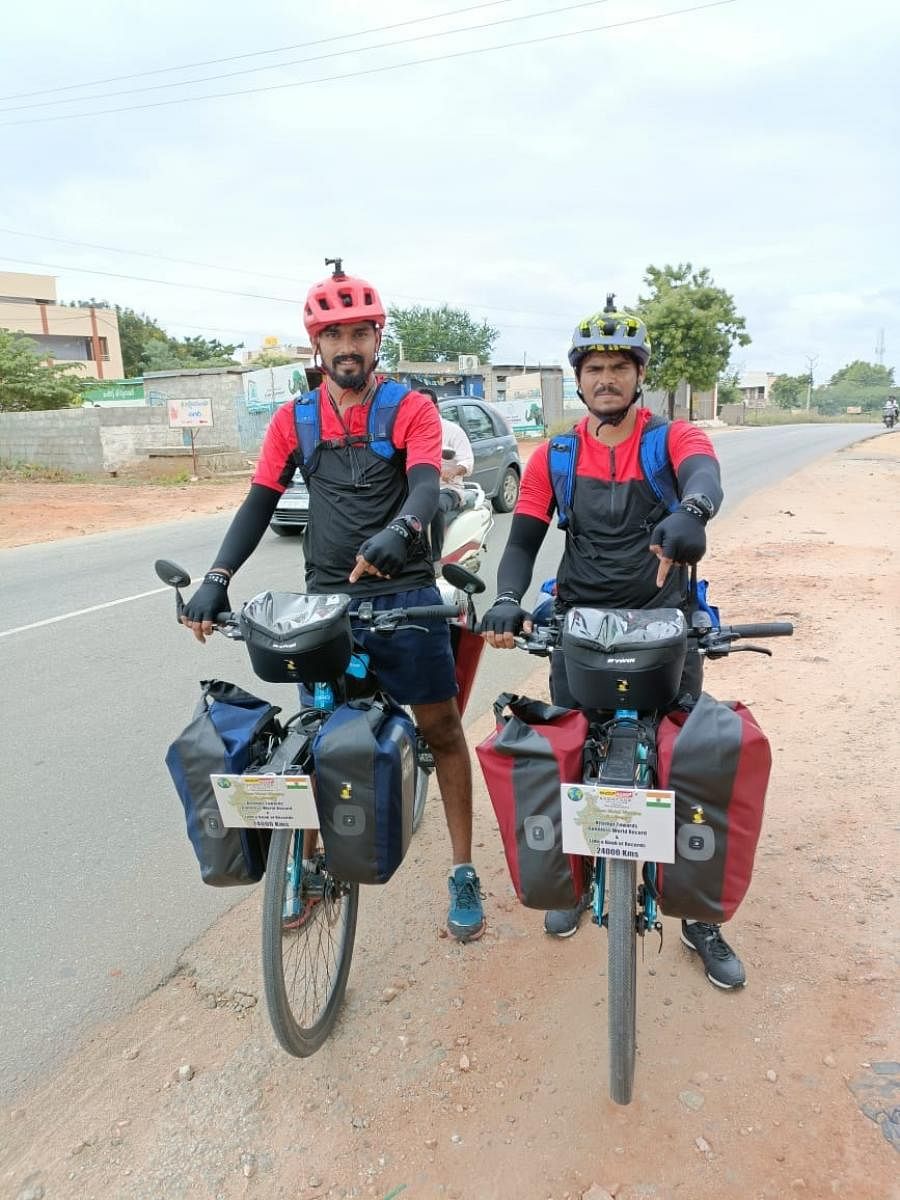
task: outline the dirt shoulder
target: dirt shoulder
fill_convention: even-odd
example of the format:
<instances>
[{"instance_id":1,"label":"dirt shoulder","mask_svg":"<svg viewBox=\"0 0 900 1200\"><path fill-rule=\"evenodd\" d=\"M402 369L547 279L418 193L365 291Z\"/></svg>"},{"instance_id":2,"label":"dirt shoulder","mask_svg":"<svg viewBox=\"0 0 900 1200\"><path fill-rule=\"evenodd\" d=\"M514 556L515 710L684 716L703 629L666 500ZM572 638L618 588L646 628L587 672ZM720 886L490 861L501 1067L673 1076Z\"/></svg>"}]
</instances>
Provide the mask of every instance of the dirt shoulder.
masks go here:
<instances>
[{"instance_id":1,"label":"dirt shoulder","mask_svg":"<svg viewBox=\"0 0 900 1200\"><path fill-rule=\"evenodd\" d=\"M405 865L388 887L365 890L345 1012L333 1037L312 1060L291 1060L276 1047L267 1023L258 968L259 895L250 895L183 955L178 973L122 1020L98 1032L63 1068L0 1117L0 1196L122 1200L353 1197L478 1200L742 1200L798 1196L877 1200L899 1195L891 1113L900 1105L896 953L897 902L896 793L889 750L896 743L900 521L900 438L882 437L821 460L716 522L706 566L727 620L791 618L797 636L774 644L774 659L745 655L707 667L707 690L749 703L772 739L775 766L753 889L726 932L746 961L750 985L739 993L721 993L708 984L667 919L662 953L650 938L638 967L639 1051L635 1102L620 1110L606 1100L605 938L590 926L561 944L545 938L540 914L519 908L509 885L496 826L480 779L476 791L476 857L486 895L489 930L480 943L460 948L441 935L447 844L440 804L434 795ZM468 729L472 745L490 730L487 713ZM544 671L532 676L532 695L544 690ZM182 1063L193 1068L190 1080L176 1080Z\"/></svg>"}]
</instances>

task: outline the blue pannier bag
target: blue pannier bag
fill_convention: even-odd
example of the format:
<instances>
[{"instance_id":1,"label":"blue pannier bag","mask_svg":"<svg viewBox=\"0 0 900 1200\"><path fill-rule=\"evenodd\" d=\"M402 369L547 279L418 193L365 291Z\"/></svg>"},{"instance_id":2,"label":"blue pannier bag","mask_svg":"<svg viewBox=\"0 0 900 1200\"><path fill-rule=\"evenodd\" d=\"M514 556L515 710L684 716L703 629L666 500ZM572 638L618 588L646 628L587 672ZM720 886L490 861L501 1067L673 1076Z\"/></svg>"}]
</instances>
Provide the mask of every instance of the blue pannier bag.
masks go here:
<instances>
[{"instance_id":1,"label":"blue pannier bag","mask_svg":"<svg viewBox=\"0 0 900 1200\"><path fill-rule=\"evenodd\" d=\"M417 769L415 728L407 713L382 694L372 698L351 700L338 706L317 733L312 748L321 832L327 867L338 878L348 883L379 884L387 882L402 862L410 843Z\"/></svg>"},{"instance_id":2,"label":"blue pannier bag","mask_svg":"<svg viewBox=\"0 0 900 1200\"><path fill-rule=\"evenodd\" d=\"M280 709L226 681L201 681L202 695L191 722L169 747L165 760L183 807L187 829L205 884L220 887L257 883L264 874L270 837L270 831L228 828L223 825L210 778L210 774L240 774L265 762L273 740L282 734L276 716Z\"/></svg>"}]
</instances>

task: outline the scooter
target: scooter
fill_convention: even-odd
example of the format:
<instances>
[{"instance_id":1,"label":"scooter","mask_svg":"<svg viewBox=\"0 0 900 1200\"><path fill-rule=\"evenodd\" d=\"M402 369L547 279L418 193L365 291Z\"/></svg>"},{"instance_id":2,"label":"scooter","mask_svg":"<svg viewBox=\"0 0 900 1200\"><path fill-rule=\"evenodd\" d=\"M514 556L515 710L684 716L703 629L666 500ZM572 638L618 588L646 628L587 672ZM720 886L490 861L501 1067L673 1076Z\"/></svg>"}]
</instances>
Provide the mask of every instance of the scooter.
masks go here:
<instances>
[{"instance_id":1,"label":"scooter","mask_svg":"<svg viewBox=\"0 0 900 1200\"><path fill-rule=\"evenodd\" d=\"M897 414L895 411L887 410L883 412L883 423L888 430L892 429L897 420Z\"/></svg>"},{"instance_id":2,"label":"scooter","mask_svg":"<svg viewBox=\"0 0 900 1200\"><path fill-rule=\"evenodd\" d=\"M465 497L463 506L448 515L441 561L441 571L446 565L455 564L477 574L485 554L487 538L494 524L492 506L478 483L463 481ZM444 603L458 603L465 599L464 595L441 574L436 581Z\"/></svg>"}]
</instances>

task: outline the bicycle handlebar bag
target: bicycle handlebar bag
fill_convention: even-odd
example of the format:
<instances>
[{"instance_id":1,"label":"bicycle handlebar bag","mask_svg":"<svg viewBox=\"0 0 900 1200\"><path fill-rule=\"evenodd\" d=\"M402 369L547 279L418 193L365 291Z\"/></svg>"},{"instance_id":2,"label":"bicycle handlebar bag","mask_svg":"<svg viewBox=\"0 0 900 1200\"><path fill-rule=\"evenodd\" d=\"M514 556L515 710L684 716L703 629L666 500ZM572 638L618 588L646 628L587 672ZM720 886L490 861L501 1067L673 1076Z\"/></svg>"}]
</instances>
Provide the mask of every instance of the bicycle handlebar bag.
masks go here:
<instances>
[{"instance_id":1,"label":"bicycle handlebar bag","mask_svg":"<svg viewBox=\"0 0 900 1200\"><path fill-rule=\"evenodd\" d=\"M240 628L248 649L254 671L260 678L269 682L295 682L311 685L318 681L332 681L341 677L350 661L353 643L349 612L350 597L340 594L316 595L268 591L259 594L244 605L239 618Z\"/></svg>"},{"instance_id":2,"label":"bicycle handlebar bag","mask_svg":"<svg viewBox=\"0 0 900 1200\"><path fill-rule=\"evenodd\" d=\"M582 781L584 745L588 734L588 721L584 713L505 693L494 702L496 730L475 748L499 827L511 880L520 902L527 907L545 910L575 908L584 892L584 860L579 856L563 854L561 824L561 784Z\"/></svg>"},{"instance_id":3,"label":"bicycle handlebar bag","mask_svg":"<svg viewBox=\"0 0 900 1200\"><path fill-rule=\"evenodd\" d=\"M623 708L642 710L663 710L677 699L687 650L687 628L684 615L679 609L607 610L578 607L567 611L561 642L569 690L579 706L591 710L613 710Z\"/></svg>"},{"instance_id":4,"label":"bicycle handlebar bag","mask_svg":"<svg viewBox=\"0 0 900 1200\"><path fill-rule=\"evenodd\" d=\"M313 742L316 796L326 860L329 870L341 881L364 884L382 884L389 880L405 857L411 837L417 767L415 726L405 712L380 693L373 698L352 700L338 706L322 725Z\"/></svg>"},{"instance_id":5,"label":"bicycle handlebar bag","mask_svg":"<svg viewBox=\"0 0 900 1200\"><path fill-rule=\"evenodd\" d=\"M191 722L169 747L165 760L183 807L189 838L197 858L203 882L216 887L243 885L259 881L264 873L270 837L269 831L227 828L223 825L210 778L212 773L239 774L266 760L272 737L281 736L276 716L280 709L228 682L213 680L201 682L202 695Z\"/></svg>"},{"instance_id":6,"label":"bicycle handlebar bag","mask_svg":"<svg viewBox=\"0 0 900 1200\"><path fill-rule=\"evenodd\" d=\"M657 865L657 885L661 909L670 916L715 923L725 922L733 916L750 886L772 760L770 743L749 709L739 702L719 702L704 692L690 712L676 710L664 716L657 730L658 785L675 791L676 854L674 863Z\"/></svg>"}]
</instances>

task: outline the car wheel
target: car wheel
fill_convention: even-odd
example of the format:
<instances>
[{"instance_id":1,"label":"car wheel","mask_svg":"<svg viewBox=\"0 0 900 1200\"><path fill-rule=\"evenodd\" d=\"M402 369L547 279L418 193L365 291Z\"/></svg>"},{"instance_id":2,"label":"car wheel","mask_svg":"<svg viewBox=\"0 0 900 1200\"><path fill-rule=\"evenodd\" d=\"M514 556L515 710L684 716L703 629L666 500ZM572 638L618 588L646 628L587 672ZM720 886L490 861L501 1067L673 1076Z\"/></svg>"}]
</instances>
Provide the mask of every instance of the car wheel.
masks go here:
<instances>
[{"instance_id":1,"label":"car wheel","mask_svg":"<svg viewBox=\"0 0 900 1200\"><path fill-rule=\"evenodd\" d=\"M280 537L285 537L298 536L303 534L304 530L304 526L289 526L272 523L270 527L273 532Z\"/></svg>"},{"instance_id":2,"label":"car wheel","mask_svg":"<svg viewBox=\"0 0 900 1200\"><path fill-rule=\"evenodd\" d=\"M505 472L498 492L492 501L495 511L502 513L511 512L515 507L518 498L520 486L520 477L515 467L509 466Z\"/></svg>"}]
</instances>

